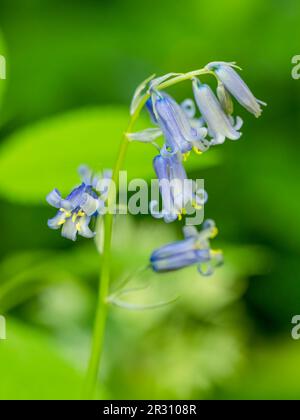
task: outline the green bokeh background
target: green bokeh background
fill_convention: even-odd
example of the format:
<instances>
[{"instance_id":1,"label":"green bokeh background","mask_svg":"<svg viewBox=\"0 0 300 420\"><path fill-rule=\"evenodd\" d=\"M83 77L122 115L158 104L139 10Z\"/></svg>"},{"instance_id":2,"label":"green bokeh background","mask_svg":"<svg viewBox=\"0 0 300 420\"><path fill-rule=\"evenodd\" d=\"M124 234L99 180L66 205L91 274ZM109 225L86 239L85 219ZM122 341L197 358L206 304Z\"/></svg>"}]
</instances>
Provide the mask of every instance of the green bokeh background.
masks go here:
<instances>
[{"instance_id":1,"label":"green bokeh background","mask_svg":"<svg viewBox=\"0 0 300 420\"><path fill-rule=\"evenodd\" d=\"M135 0L84 0L0 0L0 53L7 58L7 80L0 80L1 113L0 118L0 313L7 318L7 341L0 341L0 399L80 398L89 350L100 262L92 241L81 240L73 244L61 238L58 233L47 229L46 221L54 212L45 204L45 194L55 186L66 193L77 181L76 168L82 161L97 169L112 167L122 133L126 127L130 99L137 84L149 75L200 68L210 61L236 61L243 69L243 76L258 97L269 104L258 121L237 105L235 111L245 119L242 139L237 142L227 141L222 147L187 162L190 176L204 178L209 195L206 216L216 220L220 233L215 243L224 250L226 264L209 279L199 277L193 268L169 275L151 276L150 287L131 299L153 302L179 293L181 297L176 303L161 309L139 313L111 308L98 396L102 398L197 398L247 398L300 398L300 342L291 339L292 317L300 312L299 252L300 248L299 151L299 115L300 81L291 78L291 58L299 53L300 3L296 0L232 0L206 1L194 0L141 3ZM180 226L166 225L147 216L116 220L114 239L113 280L118 281L131 271L146 264L152 249L180 236ZM126 163L130 175L151 179L153 150L137 143L131 147ZM172 91L180 101L191 94L191 86L186 83Z\"/></svg>"}]
</instances>

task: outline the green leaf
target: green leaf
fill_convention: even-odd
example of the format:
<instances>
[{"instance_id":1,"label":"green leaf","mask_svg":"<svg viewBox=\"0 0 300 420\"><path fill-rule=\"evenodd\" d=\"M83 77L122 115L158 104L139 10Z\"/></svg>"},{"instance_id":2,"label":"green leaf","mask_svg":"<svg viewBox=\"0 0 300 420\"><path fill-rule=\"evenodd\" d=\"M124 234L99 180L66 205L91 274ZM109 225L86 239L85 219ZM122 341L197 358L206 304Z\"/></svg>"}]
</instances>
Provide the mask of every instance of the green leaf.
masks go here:
<instances>
[{"instance_id":1,"label":"green leaf","mask_svg":"<svg viewBox=\"0 0 300 420\"><path fill-rule=\"evenodd\" d=\"M112 168L116 159L122 135L127 126L129 118L127 107L98 107L79 110L45 120L23 129L9 137L4 143L0 151L0 194L13 201L24 203L44 203L47 193L54 188L60 189L63 194L67 194L74 185L78 184L79 180L77 173L77 169L80 164L89 164L95 171L107 168ZM157 152L153 146L134 142L130 146L123 168L128 170L128 178L142 178L149 180L154 174L151 161ZM218 162L218 155L211 151L207 156L198 156L190 159L190 168L195 168L209 166ZM137 129L144 128L150 125L148 119L142 117L137 125Z\"/></svg>"},{"instance_id":2,"label":"green leaf","mask_svg":"<svg viewBox=\"0 0 300 420\"><path fill-rule=\"evenodd\" d=\"M1 341L0 348L1 370L0 393L0 398L4 399L78 399L82 390L83 378L81 374L70 363L66 362L63 356L58 353L57 349L47 336L42 334L33 328L29 328L15 321L11 318L7 316L6 330L7 336L7 340Z\"/></svg>"},{"instance_id":3,"label":"green leaf","mask_svg":"<svg viewBox=\"0 0 300 420\"><path fill-rule=\"evenodd\" d=\"M249 357L249 363L242 373L236 376L226 389L220 395L216 395L217 399L221 396L222 399L237 400L298 400L300 391L300 376L299 353L299 342L292 340L292 337L288 342L288 334L283 335L276 340L269 340L269 342L261 342L259 346L255 347Z\"/></svg>"}]
</instances>

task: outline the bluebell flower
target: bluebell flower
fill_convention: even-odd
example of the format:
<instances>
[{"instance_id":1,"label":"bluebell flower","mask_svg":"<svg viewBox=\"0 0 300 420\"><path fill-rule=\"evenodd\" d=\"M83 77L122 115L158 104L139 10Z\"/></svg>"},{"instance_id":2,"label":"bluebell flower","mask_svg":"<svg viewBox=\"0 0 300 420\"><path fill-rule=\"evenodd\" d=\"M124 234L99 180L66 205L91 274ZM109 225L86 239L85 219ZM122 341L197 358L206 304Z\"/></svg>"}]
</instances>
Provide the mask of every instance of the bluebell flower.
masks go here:
<instances>
[{"instance_id":1,"label":"bluebell flower","mask_svg":"<svg viewBox=\"0 0 300 420\"><path fill-rule=\"evenodd\" d=\"M217 98L211 89L207 84L202 84L199 79L193 79L193 89L196 102L203 118L207 125L209 134L212 138L212 144L220 144L224 142L227 137L232 140L236 140L240 138L241 134L238 130L242 127L242 121L238 116L236 123L234 122L233 118L227 115L222 108Z\"/></svg>"},{"instance_id":2,"label":"bluebell flower","mask_svg":"<svg viewBox=\"0 0 300 420\"><path fill-rule=\"evenodd\" d=\"M202 148L202 139L207 135L207 130L203 127L197 128L191 126L189 119L183 111L179 104L169 95L164 92L161 92L153 90L151 98L147 101L146 105L153 122L159 126L165 138L165 144L162 153L167 154L175 154L179 152L183 154L188 153L194 147Z\"/></svg>"},{"instance_id":3,"label":"bluebell flower","mask_svg":"<svg viewBox=\"0 0 300 420\"><path fill-rule=\"evenodd\" d=\"M209 239L214 238L218 232L214 222L211 220L206 220L203 225L203 229L199 232L195 226L188 226L184 227L184 239L164 246L154 251L150 258L150 263L153 270L157 272L167 272L176 270L193 265L198 265L198 271L203 275L209 275L213 273L214 267L220 265L223 261L222 251L218 250L212 250L210 247Z\"/></svg>"},{"instance_id":4,"label":"bluebell flower","mask_svg":"<svg viewBox=\"0 0 300 420\"><path fill-rule=\"evenodd\" d=\"M218 62L210 62L206 67L210 70L214 71L215 74L219 80L225 87L228 92L244 107L251 113L258 117L263 113L260 105L266 105L265 103L257 99L252 93L249 88L239 75L234 69L235 66L234 63Z\"/></svg>"},{"instance_id":5,"label":"bluebell flower","mask_svg":"<svg viewBox=\"0 0 300 420\"><path fill-rule=\"evenodd\" d=\"M62 236L68 239L75 241L77 237L77 234L87 238L91 238L95 236L95 233L90 229L89 225L93 217L98 215L101 209L104 205L103 201L99 199L98 195L95 190L95 186L99 181L97 176L93 178L90 170L83 165L79 170L83 182L79 186L75 187L67 197L63 199L58 189L55 189L48 194L47 198L47 202L54 207L59 209L57 213L53 218L48 220L48 227L52 229L61 229Z\"/></svg>"},{"instance_id":6,"label":"bluebell flower","mask_svg":"<svg viewBox=\"0 0 300 420\"><path fill-rule=\"evenodd\" d=\"M156 156L153 161L153 165L158 179L163 208L161 212L157 211L156 209L159 205L158 201L153 200L150 204L150 210L152 215L157 218L164 218L164 221L168 223L173 221L178 218L181 219L182 215L186 213L186 207L189 202L195 208L199 209L203 206L207 199L207 193L202 189L196 190L194 181L188 179L187 175L182 163L182 156L179 154L161 155Z\"/></svg>"},{"instance_id":7,"label":"bluebell flower","mask_svg":"<svg viewBox=\"0 0 300 420\"><path fill-rule=\"evenodd\" d=\"M207 130L205 127L205 122L203 118L201 117L196 117L196 107L195 103L192 99L188 98L187 97L180 105L182 109L188 118L191 126L194 129L198 132L204 129L207 135ZM205 150L206 152L210 146L210 142L205 138L204 137L197 143L199 144L194 144L193 150L198 154L202 154Z\"/></svg>"}]
</instances>

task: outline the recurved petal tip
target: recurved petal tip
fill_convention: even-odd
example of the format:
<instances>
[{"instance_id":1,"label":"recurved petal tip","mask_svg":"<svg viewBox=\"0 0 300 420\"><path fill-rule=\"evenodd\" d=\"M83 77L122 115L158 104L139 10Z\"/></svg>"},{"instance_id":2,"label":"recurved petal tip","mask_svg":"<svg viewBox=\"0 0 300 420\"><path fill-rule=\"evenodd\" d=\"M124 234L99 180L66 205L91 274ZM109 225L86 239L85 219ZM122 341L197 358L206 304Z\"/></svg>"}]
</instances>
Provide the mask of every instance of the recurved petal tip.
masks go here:
<instances>
[{"instance_id":1,"label":"recurved petal tip","mask_svg":"<svg viewBox=\"0 0 300 420\"><path fill-rule=\"evenodd\" d=\"M50 205L56 208L60 208L61 207L61 203L62 199L61 194L58 189L54 189L47 195L46 200Z\"/></svg>"}]
</instances>

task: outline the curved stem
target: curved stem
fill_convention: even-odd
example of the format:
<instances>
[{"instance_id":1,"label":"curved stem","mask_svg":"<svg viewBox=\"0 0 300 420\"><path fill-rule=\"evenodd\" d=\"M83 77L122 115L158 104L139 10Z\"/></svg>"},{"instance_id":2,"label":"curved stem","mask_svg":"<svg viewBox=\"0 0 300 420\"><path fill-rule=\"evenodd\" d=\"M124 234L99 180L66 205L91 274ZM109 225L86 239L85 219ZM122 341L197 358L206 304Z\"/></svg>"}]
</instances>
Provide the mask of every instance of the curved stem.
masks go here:
<instances>
[{"instance_id":1,"label":"curved stem","mask_svg":"<svg viewBox=\"0 0 300 420\"><path fill-rule=\"evenodd\" d=\"M100 362L103 350L105 329L108 311L108 301L110 278L110 267L111 245L112 234L113 216L112 212L108 211L104 218L104 241L103 254L99 281L100 281L97 307L92 342L92 346L87 375L85 387L85 398L90 399L94 398L98 375ZM117 192L119 181L119 174L126 156L129 142L125 134L133 131L133 127L143 107L150 96L150 92L147 92L142 98L137 108L131 118L121 144L118 156L113 171L112 180L116 188L115 189ZM183 81L192 79L193 77L205 74L210 74L211 72L205 68L177 76L160 84L156 89L163 89ZM113 192L111 187L108 194L107 202L110 203Z\"/></svg>"}]
</instances>

